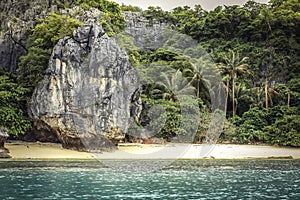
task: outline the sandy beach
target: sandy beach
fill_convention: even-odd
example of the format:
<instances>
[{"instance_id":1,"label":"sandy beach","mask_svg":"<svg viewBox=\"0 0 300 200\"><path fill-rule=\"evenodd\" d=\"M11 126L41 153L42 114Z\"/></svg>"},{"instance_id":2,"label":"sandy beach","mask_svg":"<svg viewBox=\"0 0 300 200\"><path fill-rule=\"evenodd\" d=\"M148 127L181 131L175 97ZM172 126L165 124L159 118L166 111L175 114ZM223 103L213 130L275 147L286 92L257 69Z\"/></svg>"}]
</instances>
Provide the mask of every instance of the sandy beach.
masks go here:
<instances>
[{"instance_id":1,"label":"sandy beach","mask_svg":"<svg viewBox=\"0 0 300 200\"><path fill-rule=\"evenodd\" d=\"M120 144L118 150L114 152L92 153L76 151L62 148L61 144L45 143L10 142L5 144L5 146L9 151L10 156L14 159L242 159L277 158L281 159L286 158L300 159L300 148L279 147L260 145L245 145L223 144L214 144L210 145L206 144L167 144L163 145L157 144Z\"/></svg>"},{"instance_id":2,"label":"sandy beach","mask_svg":"<svg viewBox=\"0 0 300 200\"><path fill-rule=\"evenodd\" d=\"M11 142L5 144L5 148L6 148L10 151L9 155L13 158L18 159L91 159L93 158L92 154L85 152L80 152L72 150L62 148L62 144L52 143L43 143L35 142L37 143L17 142Z\"/></svg>"}]
</instances>

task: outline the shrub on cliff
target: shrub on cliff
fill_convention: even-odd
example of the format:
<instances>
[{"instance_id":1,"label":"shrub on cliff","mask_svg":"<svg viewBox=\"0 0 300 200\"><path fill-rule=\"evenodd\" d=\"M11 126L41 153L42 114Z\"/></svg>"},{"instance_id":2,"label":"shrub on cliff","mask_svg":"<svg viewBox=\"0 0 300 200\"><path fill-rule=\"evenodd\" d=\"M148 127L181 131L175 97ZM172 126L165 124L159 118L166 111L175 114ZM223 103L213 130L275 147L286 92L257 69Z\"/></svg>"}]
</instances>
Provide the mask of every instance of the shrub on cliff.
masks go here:
<instances>
[{"instance_id":1,"label":"shrub on cliff","mask_svg":"<svg viewBox=\"0 0 300 200\"><path fill-rule=\"evenodd\" d=\"M86 10L88 10L92 8L92 7L98 9L104 13L100 15L101 19L101 22L108 36L112 36L116 33L118 33L123 30L126 24L125 20L121 13L121 6L117 3L105 0L77 0L75 4L81 7Z\"/></svg>"},{"instance_id":2,"label":"shrub on cliff","mask_svg":"<svg viewBox=\"0 0 300 200\"><path fill-rule=\"evenodd\" d=\"M18 70L19 76L19 80L24 86L30 88L32 92L38 82L43 78L45 71L48 66L48 62L53 48L55 46L59 39L72 35L73 31L83 24L69 17L56 14L50 14L50 16L45 19L41 20L39 24L33 29L31 34L29 37L27 47L28 45L28 54L20 58L19 68Z\"/></svg>"}]
</instances>

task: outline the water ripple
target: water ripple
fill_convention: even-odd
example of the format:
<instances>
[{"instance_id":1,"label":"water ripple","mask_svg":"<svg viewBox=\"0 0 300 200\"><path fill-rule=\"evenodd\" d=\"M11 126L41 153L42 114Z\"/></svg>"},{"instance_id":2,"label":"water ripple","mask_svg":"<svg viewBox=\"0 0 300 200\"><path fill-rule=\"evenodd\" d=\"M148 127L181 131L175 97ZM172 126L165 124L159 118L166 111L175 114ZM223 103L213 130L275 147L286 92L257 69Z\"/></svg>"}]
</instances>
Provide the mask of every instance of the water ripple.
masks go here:
<instances>
[{"instance_id":1,"label":"water ripple","mask_svg":"<svg viewBox=\"0 0 300 200\"><path fill-rule=\"evenodd\" d=\"M300 161L294 160L267 160L263 161L257 160L237 161L225 160L221 161L203 160L183 160L174 162L170 165L155 171L147 170L147 166L151 161L138 161L146 167L140 170L130 170L122 167L113 169L107 168L99 162L46 162L42 161L38 162L0 162L0 182L1 188L0 199L66 199L64 200L82 199L191 199L300 199ZM111 161L113 165L128 166L128 161Z\"/></svg>"}]
</instances>

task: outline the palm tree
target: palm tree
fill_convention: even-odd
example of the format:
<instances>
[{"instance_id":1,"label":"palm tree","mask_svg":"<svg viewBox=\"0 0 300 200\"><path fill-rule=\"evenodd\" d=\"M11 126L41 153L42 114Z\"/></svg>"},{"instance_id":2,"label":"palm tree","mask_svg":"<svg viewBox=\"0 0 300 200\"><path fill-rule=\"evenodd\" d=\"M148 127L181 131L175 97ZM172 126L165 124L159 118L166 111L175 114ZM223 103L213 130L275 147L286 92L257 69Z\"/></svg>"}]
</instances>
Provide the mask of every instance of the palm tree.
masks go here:
<instances>
[{"instance_id":1,"label":"palm tree","mask_svg":"<svg viewBox=\"0 0 300 200\"><path fill-rule=\"evenodd\" d=\"M234 50L229 50L228 54L224 55L224 63L220 65L221 70L223 75L225 76L229 76L231 81L232 104L233 114L234 117L235 115L236 106L235 103L235 92L236 80L239 76L248 75L252 75L252 73L248 68L249 65L246 63L249 58L247 57L240 58L239 54L233 51Z\"/></svg>"},{"instance_id":2,"label":"palm tree","mask_svg":"<svg viewBox=\"0 0 300 200\"><path fill-rule=\"evenodd\" d=\"M273 106L273 100L274 98L279 96L279 94L275 89L274 87L270 87L269 88L268 83L266 78L265 95L265 106L267 110L270 107L268 106Z\"/></svg>"},{"instance_id":3,"label":"palm tree","mask_svg":"<svg viewBox=\"0 0 300 200\"><path fill-rule=\"evenodd\" d=\"M268 78L266 78L265 81L265 106L267 110L268 108L268 104L269 106L268 101L269 101L268 98Z\"/></svg>"},{"instance_id":4,"label":"palm tree","mask_svg":"<svg viewBox=\"0 0 300 200\"><path fill-rule=\"evenodd\" d=\"M250 107L252 108L253 107L263 108L264 106L264 89L261 87L254 87L249 90L252 92L252 103Z\"/></svg>"},{"instance_id":5,"label":"palm tree","mask_svg":"<svg viewBox=\"0 0 300 200\"><path fill-rule=\"evenodd\" d=\"M224 81L221 84L221 88L222 86L225 90L226 91L225 104L224 110L225 116L226 118L227 108L229 93L229 84L230 78L228 74L225 74L223 70L224 70L224 68L223 64L220 64L216 67L218 67L219 71L221 71L221 73L223 73L222 81Z\"/></svg>"},{"instance_id":6,"label":"palm tree","mask_svg":"<svg viewBox=\"0 0 300 200\"><path fill-rule=\"evenodd\" d=\"M164 92L163 97L165 100L170 100L175 102L177 100L182 97L187 96L193 96L195 88L190 85L187 80L183 77L181 72L179 71L181 70L177 70L173 75L173 73L169 73L163 72L160 77L160 81L159 79L156 83L164 88Z\"/></svg>"},{"instance_id":7,"label":"palm tree","mask_svg":"<svg viewBox=\"0 0 300 200\"><path fill-rule=\"evenodd\" d=\"M275 89L274 87L270 87L269 88L267 78L264 84L263 82L262 85L257 87L252 88L251 91L255 94L253 95L257 97L253 99L254 105L255 106L260 107L264 107L267 109L271 106L273 106L273 102L274 98L278 96L279 94ZM288 97L288 102L289 100L289 95Z\"/></svg>"},{"instance_id":8,"label":"palm tree","mask_svg":"<svg viewBox=\"0 0 300 200\"><path fill-rule=\"evenodd\" d=\"M206 72L211 66L210 62L209 60L205 60L201 58L202 59L197 60L196 64L192 64L192 66L191 68L187 68L183 70L184 74L191 75L191 76L187 78L190 80L190 84L192 85L196 85L196 97L199 98L200 98L201 83L204 83L207 87L209 83L209 76Z\"/></svg>"},{"instance_id":9,"label":"palm tree","mask_svg":"<svg viewBox=\"0 0 300 200\"><path fill-rule=\"evenodd\" d=\"M235 113L237 113L239 100L243 100L242 99L246 100L251 98L249 94L249 89L247 89L246 85L243 83L237 83L235 89L235 99L234 99L236 107L235 105Z\"/></svg>"}]
</instances>

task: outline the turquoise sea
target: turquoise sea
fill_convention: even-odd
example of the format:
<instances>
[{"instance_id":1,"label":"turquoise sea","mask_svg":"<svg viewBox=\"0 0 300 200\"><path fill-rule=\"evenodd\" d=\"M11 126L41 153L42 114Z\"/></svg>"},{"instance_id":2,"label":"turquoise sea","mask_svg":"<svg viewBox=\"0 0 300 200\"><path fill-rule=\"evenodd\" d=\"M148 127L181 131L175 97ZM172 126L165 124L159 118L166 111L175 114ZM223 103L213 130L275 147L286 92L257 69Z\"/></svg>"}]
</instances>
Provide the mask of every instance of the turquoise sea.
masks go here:
<instances>
[{"instance_id":1,"label":"turquoise sea","mask_svg":"<svg viewBox=\"0 0 300 200\"><path fill-rule=\"evenodd\" d=\"M165 161L155 160L141 160L137 161L126 160L122 161L108 161L104 162L98 161L0 161L0 200L13 199L23 200L44 199L62 199L67 200L78 199L82 200L87 199L291 199L300 200L300 160L179 160L172 162L168 161L164 166L160 165ZM157 168L153 168L156 164L161 167ZM132 166L144 166L139 168Z\"/></svg>"}]
</instances>

